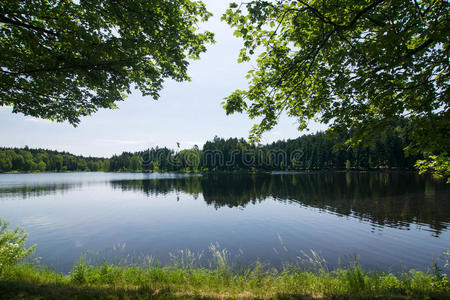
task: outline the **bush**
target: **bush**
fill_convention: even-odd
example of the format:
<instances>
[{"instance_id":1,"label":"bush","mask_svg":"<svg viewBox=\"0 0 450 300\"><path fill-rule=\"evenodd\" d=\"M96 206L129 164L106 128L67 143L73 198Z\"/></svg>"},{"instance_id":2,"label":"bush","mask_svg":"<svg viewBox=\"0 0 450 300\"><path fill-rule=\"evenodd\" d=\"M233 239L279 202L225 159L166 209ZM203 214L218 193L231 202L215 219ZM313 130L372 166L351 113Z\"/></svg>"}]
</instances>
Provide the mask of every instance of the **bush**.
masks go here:
<instances>
[{"instance_id":1,"label":"bush","mask_svg":"<svg viewBox=\"0 0 450 300\"><path fill-rule=\"evenodd\" d=\"M0 218L0 276L7 267L8 267L16 264L23 259L35 249L35 246L26 249L25 244L27 235L23 229L18 227L13 230L6 230L9 224Z\"/></svg>"},{"instance_id":2,"label":"bush","mask_svg":"<svg viewBox=\"0 0 450 300\"><path fill-rule=\"evenodd\" d=\"M88 267L83 263L81 262L77 264L70 273L70 277L72 282L79 284L84 284L88 282Z\"/></svg>"}]
</instances>

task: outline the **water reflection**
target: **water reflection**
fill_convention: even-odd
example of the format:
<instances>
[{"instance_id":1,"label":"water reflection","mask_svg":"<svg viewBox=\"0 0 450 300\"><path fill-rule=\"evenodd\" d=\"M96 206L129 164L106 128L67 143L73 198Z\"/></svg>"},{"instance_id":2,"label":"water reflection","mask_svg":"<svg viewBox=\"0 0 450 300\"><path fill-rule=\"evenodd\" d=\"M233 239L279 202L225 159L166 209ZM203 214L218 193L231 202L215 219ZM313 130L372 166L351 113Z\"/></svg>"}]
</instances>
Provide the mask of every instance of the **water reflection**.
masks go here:
<instances>
[{"instance_id":1,"label":"water reflection","mask_svg":"<svg viewBox=\"0 0 450 300\"><path fill-rule=\"evenodd\" d=\"M10 221L12 227L23 226L30 235L29 243L38 245L37 254L45 265L55 265L61 270L69 270L85 250L102 252L113 244L126 243L129 254L150 255L167 262L170 258L167 254L181 249L204 250L212 243L218 242L233 253L243 250L242 263L253 263L257 258L277 266L286 261L296 261L300 251L316 250L333 266L337 266L340 258L350 257L354 254L361 257L361 261L368 269L404 268L427 268L434 257L438 257L449 246L450 186L413 173L379 172L331 172L327 173L280 173L272 175L206 174L202 176L178 174L84 173L44 174L0 174L0 217ZM282 246L279 237L283 239Z\"/></svg>"},{"instance_id":2,"label":"water reflection","mask_svg":"<svg viewBox=\"0 0 450 300\"><path fill-rule=\"evenodd\" d=\"M218 209L222 207L239 207L244 208L250 204L256 204L267 199L275 199L286 203L294 202L304 206L318 208L342 216L351 216L379 226L386 226L401 229L409 229L412 224L426 224L437 237L442 231L448 228L450 217L449 186L444 183L434 182L430 179L413 173L375 172L360 173L352 172L335 172L331 173L256 175L223 175L218 174L170 179L148 180L123 180L111 181L112 188L124 191L137 191L142 192L149 196L165 195L174 192L181 192L192 195L196 198L201 194L206 203Z\"/></svg>"},{"instance_id":3,"label":"water reflection","mask_svg":"<svg viewBox=\"0 0 450 300\"><path fill-rule=\"evenodd\" d=\"M76 188L79 188L83 185L80 183L78 184L57 184L35 185L27 185L7 187L0 188L0 201L2 201L20 198L21 199L27 199L37 197L52 195L63 194L68 190Z\"/></svg>"},{"instance_id":4,"label":"water reflection","mask_svg":"<svg viewBox=\"0 0 450 300\"><path fill-rule=\"evenodd\" d=\"M175 192L183 192L192 195L198 195L202 193L202 190L200 176L188 176L190 177L173 178L169 179L131 180L117 180L111 181L111 185L114 189L118 189L122 191L138 191L142 192L148 196L153 196L166 195Z\"/></svg>"},{"instance_id":5,"label":"water reflection","mask_svg":"<svg viewBox=\"0 0 450 300\"><path fill-rule=\"evenodd\" d=\"M412 224L423 224L430 228L435 236L448 228L450 217L450 185L411 173L397 172L331 172L329 173L307 173L299 174L287 173L250 175L246 174L209 174L201 176L170 176L159 178L145 179L111 180L95 183L108 184L115 190L141 192L148 196L167 195L171 193L183 193L191 195L196 199L201 195L207 204L218 209L225 207L237 207L241 208L270 199L288 203L297 203L303 206L316 208L342 216L351 216L371 223L378 226L385 226L402 229L409 229ZM20 198L25 199L42 196L63 194L67 191L80 188L84 185L94 184L89 182L46 184L14 185L0 187L0 201Z\"/></svg>"}]
</instances>

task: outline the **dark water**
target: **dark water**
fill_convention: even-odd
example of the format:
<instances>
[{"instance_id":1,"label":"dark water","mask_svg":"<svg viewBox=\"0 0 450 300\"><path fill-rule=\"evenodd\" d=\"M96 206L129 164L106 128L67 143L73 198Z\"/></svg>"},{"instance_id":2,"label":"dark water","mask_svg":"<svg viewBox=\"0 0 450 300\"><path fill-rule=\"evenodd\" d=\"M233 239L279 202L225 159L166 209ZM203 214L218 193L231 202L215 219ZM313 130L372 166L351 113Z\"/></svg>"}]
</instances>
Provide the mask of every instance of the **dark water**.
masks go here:
<instances>
[{"instance_id":1,"label":"dark water","mask_svg":"<svg viewBox=\"0 0 450 300\"><path fill-rule=\"evenodd\" d=\"M379 172L335 172L304 174L281 173L270 175L212 175L81 173L61 174L0 174L0 216L8 220L13 226L20 225L29 233L29 244L37 244L37 256L42 257L42 263L64 271L68 271L84 251L99 252L96 256L149 255L157 257L163 262L169 261L169 253L182 249L207 252L209 245L217 243L230 251L230 257L247 264L258 260L278 266L285 261L298 262L302 251L308 253L312 249L326 259L330 268L345 264L356 256L367 269L397 271L414 268L426 271L434 261L444 264L442 253L450 248L450 185L411 173ZM117 245L126 246L117 253Z\"/></svg>"}]
</instances>

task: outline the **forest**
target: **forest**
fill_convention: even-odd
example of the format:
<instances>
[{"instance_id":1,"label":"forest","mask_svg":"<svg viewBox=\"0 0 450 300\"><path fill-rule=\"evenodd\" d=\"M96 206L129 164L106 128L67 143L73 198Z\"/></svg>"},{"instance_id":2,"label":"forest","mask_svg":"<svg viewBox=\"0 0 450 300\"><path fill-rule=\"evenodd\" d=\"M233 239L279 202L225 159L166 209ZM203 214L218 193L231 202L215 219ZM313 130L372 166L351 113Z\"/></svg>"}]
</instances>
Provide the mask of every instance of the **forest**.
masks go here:
<instances>
[{"instance_id":1,"label":"forest","mask_svg":"<svg viewBox=\"0 0 450 300\"><path fill-rule=\"evenodd\" d=\"M52 172L79 171L104 171L109 170L108 163L108 159L78 156L65 152L60 152L52 150L40 149L32 149L27 146L23 148L0 148L0 172L10 172L14 171L21 172L43 172L47 171Z\"/></svg>"},{"instance_id":2,"label":"forest","mask_svg":"<svg viewBox=\"0 0 450 300\"><path fill-rule=\"evenodd\" d=\"M413 169L415 161L422 157L415 155L408 155L405 150L410 143L408 139L408 129L404 126L398 126L391 130L380 134L370 143L347 144L344 142L352 136L352 132L333 137L321 132L302 136L295 139L281 140L270 144L260 145L249 143L245 139L231 138L226 139L217 137L205 143L202 150L198 146L177 151L166 147L157 147L134 153L127 152L107 158L86 157L73 155L69 153L42 149L19 148L0 148L0 172L55 172L80 171L135 172L197 172L220 171L270 171L303 170L350 169L364 170L385 168L406 169Z\"/></svg>"}]
</instances>

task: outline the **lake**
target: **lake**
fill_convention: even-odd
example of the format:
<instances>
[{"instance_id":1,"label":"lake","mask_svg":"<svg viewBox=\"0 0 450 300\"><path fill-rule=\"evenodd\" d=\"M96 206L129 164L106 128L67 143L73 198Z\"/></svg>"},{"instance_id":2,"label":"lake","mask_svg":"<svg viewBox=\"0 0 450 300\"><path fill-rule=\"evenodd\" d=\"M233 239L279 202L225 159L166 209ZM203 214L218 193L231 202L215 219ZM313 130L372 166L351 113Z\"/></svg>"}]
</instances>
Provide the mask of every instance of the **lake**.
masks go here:
<instances>
[{"instance_id":1,"label":"lake","mask_svg":"<svg viewBox=\"0 0 450 300\"><path fill-rule=\"evenodd\" d=\"M279 267L283 262L300 262L312 249L327 261L329 268L344 266L356 257L366 269L395 272L412 268L427 271L434 260L442 264L442 253L450 247L450 185L427 177L405 172L356 172L282 173L250 175L238 174L212 174L200 175L178 174L80 173L0 174L0 216L10 222L11 227L22 226L29 234L28 244L37 244L36 254L44 264L66 273L83 253L93 259L153 256L165 263L170 261L170 254L182 249L208 253L208 247L212 244L228 249L231 259L249 265L257 260Z\"/></svg>"}]
</instances>

